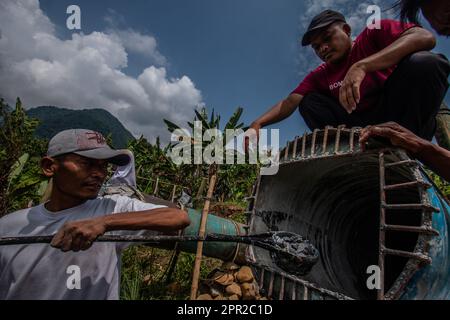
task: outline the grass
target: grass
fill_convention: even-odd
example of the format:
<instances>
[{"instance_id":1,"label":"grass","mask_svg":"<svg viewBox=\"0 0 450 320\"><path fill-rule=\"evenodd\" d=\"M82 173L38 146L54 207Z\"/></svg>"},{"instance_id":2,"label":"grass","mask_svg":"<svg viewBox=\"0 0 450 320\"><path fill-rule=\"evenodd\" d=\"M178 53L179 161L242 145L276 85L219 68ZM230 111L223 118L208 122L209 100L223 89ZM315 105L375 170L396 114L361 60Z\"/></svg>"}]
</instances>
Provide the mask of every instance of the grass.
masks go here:
<instances>
[{"instance_id":1,"label":"grass","mask_svg":"<svg viewBox=\"0 0 450 320\"><path fill-rule=\"evenodd\" d=\"M169 267L169 262L174 252L167 250L142 246L132 246L124 251L122 258L122 269L120 298L123 300L185 300L189 298L190 293L192 272L195 255L190 253L180 252L172 277L171 281L167 283L167 270ZM222 261L210 258L203 258L200 274L200 278L203 279L214 269L221 265Z\"/></svg>"}]
</instances>

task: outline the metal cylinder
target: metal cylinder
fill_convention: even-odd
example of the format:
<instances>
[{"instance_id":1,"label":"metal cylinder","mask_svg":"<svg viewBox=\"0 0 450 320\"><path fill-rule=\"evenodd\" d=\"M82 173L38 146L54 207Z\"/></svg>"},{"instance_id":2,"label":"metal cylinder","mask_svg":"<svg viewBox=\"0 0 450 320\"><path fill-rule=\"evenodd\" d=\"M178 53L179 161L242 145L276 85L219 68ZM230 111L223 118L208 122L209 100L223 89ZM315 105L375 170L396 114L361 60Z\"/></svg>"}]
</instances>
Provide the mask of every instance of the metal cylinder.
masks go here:
<instances>
[{"instance_id":1,"label":"metal cylinder","mask_svg":"<svg viewBox=\"0 0 450 320\"><path fill-rule=\"evenodd\" d=\"M255 247L248 247L247 259L253 261L255 273L261 286L268 296L279 299L448 299L450 291L448 284L450 260L450 247L448 242L449 206L437 188L433 185L420 164L412 159L402 150L374 144L369 151L362 152L358 144L358 129L345 129L341 127L316 131L290 142L281 152L280 168L277 174L272 176L260 176L254 190L254 194L248 210L251 214L249 234L271 230L290 231L306 237L320 252L319 261L308 275L301 277L287 276L266 251ZM379 267L378 280L375 287L366 285L372 273L368 272L370 266Z\"/></svg>"},{"instance_id":2,"label":"metal cylinder","mask_svg":"<svg viewBox=\"0 0 450 320\"><path fill-rule=\"evenodd\" d=\"M241 264L246 263L245 256L248 245L242 243L232 242L227 242L205 241L203 244L203 256L219 259L225 261L232 261ZM236 222L229 219L223 218L212 214L208 214L206 229L206 234L216 233L225 235L238 236L247 235L245 225ZM193 209L188 209L188 215L191 222L189 226L183 230L181 235L186 236L197 236L200 228L201 212ZM190 253L196 253L197 242L188 241L188 242L153 244L150 246L171 250L175 249L175 244L178 250Z\"/></svg>"},{"instance_id":3,"label":"metal cylinder","mask_svg":"<svg viewBox=\"0 0 450 320\"><path fill-rule=\"evenodd\" d=\"M247 245L233 242L207 242L209 241L203 243L203 255L209 257L220 259L226 261L242 262L243 253ZM206 226L206 234L211 233L230 235L247 235L243 224L211 214L209 213ZM188 214L191 221L190 225L183 230L183 235L197 235L200 227L201 212L193 209L189 209ZM179 243L179 249L186 252L196 253L196 243L192 242Z\"/></svg>"}]
</instances>

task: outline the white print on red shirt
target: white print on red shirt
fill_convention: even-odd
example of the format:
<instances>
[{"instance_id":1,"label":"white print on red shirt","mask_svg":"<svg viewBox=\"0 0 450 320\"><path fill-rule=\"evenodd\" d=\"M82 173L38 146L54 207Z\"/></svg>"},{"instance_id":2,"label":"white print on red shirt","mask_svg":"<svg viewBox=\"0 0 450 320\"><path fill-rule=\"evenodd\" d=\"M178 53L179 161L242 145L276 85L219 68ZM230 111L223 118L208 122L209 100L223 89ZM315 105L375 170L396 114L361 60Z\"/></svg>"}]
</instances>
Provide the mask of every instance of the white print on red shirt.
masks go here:
<instances>
[{"instance_id":1,"label":"white print on red shirt","mask_svg":"<svg viewBox=\"0 0 450 320\"><path fill-rule=\"evenodd\" d=\"M329 85L329 87L330 91L334 89L340 88L343 84L343 80L341 81L339 81Z\"/></svg>"}]
</instances>

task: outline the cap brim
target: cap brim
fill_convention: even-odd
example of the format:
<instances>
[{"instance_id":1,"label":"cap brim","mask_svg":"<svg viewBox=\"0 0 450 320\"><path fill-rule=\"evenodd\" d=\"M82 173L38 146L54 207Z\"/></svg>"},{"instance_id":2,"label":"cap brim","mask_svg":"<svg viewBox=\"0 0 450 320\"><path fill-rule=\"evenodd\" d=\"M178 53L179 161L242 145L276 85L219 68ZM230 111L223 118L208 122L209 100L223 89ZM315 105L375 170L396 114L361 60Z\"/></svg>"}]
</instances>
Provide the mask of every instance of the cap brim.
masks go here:
<instances>
[{"instance_id":1,"label":"cap brim","mask_svg":"<svg viewBox=\"0 0 450 320\"><path fill-rule=\"evenodd\" d=\"M311 44L311 36L315 33L321 29L323 29L329 26L338 20L334 20L336 21L329 22L325 22L316 26L313 28L309 30L303 35L302 42L301 41L302 46L307 46Z\"/></svg>"},{"instance_id":2,"label":"cap brim","mask_svg":"<svg viewBox=\"0 0 450 320\"><path fill-rule=\"evenodd\" d=\"M72 152L74 153L88 158L104 160L108 160L108 162L121 166L126 165L130 162L131 159L127 151L128 150L115 150L108 148L98 148L94 149L81 151Z\"/></svg>"}]
</instances>

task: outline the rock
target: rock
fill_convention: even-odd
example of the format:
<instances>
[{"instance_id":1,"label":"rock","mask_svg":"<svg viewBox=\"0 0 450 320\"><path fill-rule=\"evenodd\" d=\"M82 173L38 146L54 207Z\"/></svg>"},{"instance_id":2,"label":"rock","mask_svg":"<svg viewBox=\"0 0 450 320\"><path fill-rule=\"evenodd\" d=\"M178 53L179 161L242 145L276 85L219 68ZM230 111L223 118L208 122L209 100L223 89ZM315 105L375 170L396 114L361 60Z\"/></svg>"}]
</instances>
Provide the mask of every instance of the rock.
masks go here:
<instances>
[{"instance_id":1,"label":"rock","mask_svg":"<svg viewBox=\"0 0 450 320\"><path fill-rule=\"evenodd\" d=\"M221 290L220 290L215 286L211 286L210 289L210 295L214 298L218 296L221 296L222 294Z\"/></svg>"},{"instance_id":2,"label":"rock","mask_svg":"<svg viewBox=\"0 0 450 320\"><path fill-rule=\"evenodd\" d=\"M216 300L227 300L224 296L220 294L220 295L217 296L213 299Z\"/></svg>"},{"instance_id":3,"label":"rock","mask_svg":"<svg viewBox=\"0 0 450 320\"><path fill-rule=\"evenodd\" d=\"M216 268L214 269L208 274L206 278L209 279L215 278L214 277L215 275L219 273L223 273L221 269L220 268Z\"/></svg>"},{"instance_id":4,"label":"rock","mask_svg":"<svg viewBox=\"0 0 450 320\"><path fill-rule=\"evenodd\" d=\"M251 268L247 266L244 266L240 268L240 269L236 274L236 278L240 283L251 282L252 282L254 278Z\"/></svg>"},{"instance_id":5,"label":"rock","mask_svg":"<svg viewBox=\"0 0 450 320\"><path fill-rule=\"evenodd\" d=\"M143 282L145 285L149 285L151 283L152 279L151 275L147 275L143 278Z\"/></svg>"},{"instance_id":6,"label":"rock","mask_svg":"<svg viewBox=\"0 0 450 320\"><path fill-rule=\"evenodd\" d=\"M213 300L211 296L208 294L202 294L198 296L196 300Z\"/></svg>"},{"instance_id":7,"label":"rock","mask_svg":"<svg viewBox=\"0 0 450 320\"><path fill-rule=\"evenodd\" d=\"M214 279L215 282L223 286L227 286L233 283L234 281L234 277L232 274L226 273L216 273L216 274L213 279Z\"/></svg>"},{"instance_id":8,"label":"rock","mask_svg":"<svg viewBox=\"0 0 450 320\"><path fill-rule=\"evenodd\" d=\"M257 291L255 285L252 283L245 283L241 284L242 295L242 299L245 300L255 300L257 295Z\"/></svg>"},{"instance_id":9,"label":"rock","mask_svg":"<svg viewBox=\"0 0 450 320\"><path fill-rule=\"evenodd\" d=\"M146 275L143 279L144 282L146 282L150 281L151 277L150 275Z\"/></svg>"},{"instance_id":10,"label":"rock","mask_svg":"<svg viewBox=\"0 0 450 320\"><path fill-rule=\"evenodd\" d=\"M232 295L228 297L228 300L239 300L239 297L236 295Z\"/></svg>"},{"instance_id":11,"label":"rock","mask_svg":"<svg viewBox=\"0 0 450 320\"><path fill-rule=\"evenodd\" d=\"M240 297L242 296L242 292L240 286L238 284L234 283L233 283L228 286L227 286L225 290L230 296L233 295L238 295L236 296Z\"/></svg>"},{"instance_id":12,"label":"rock","mask_svg":"<svg viewBox=\"0 0 450 320\"><path fill-rule=\"evenodd\" d=\"M222 270L227 271L235 271L239 269L240 267L236 264L232 262L224 262L221 267Z\"/></svg>"}]
</instances>

